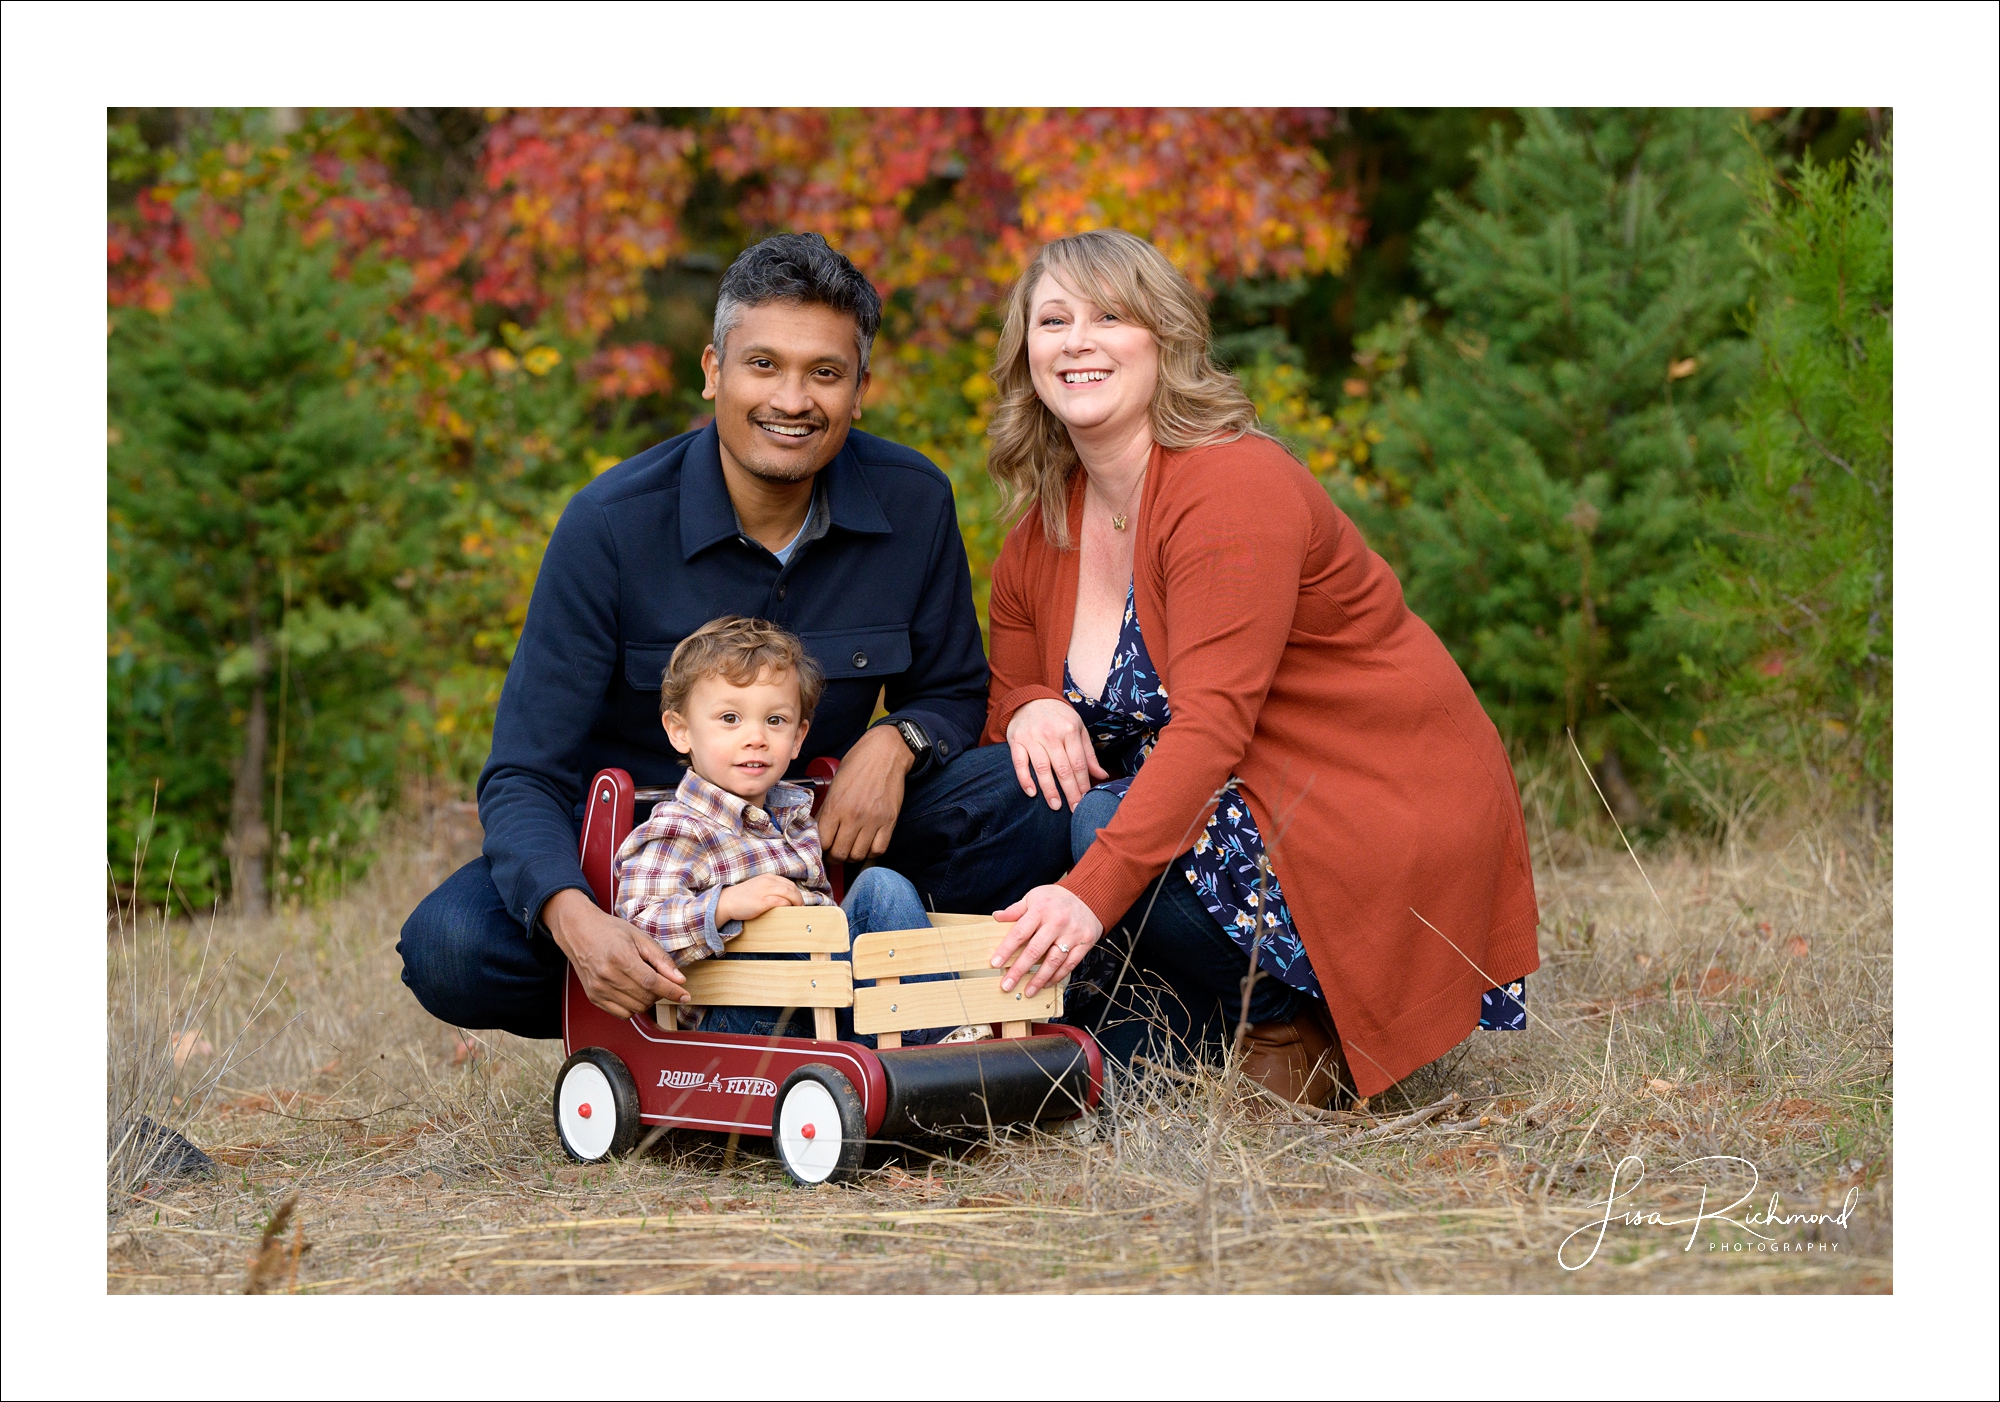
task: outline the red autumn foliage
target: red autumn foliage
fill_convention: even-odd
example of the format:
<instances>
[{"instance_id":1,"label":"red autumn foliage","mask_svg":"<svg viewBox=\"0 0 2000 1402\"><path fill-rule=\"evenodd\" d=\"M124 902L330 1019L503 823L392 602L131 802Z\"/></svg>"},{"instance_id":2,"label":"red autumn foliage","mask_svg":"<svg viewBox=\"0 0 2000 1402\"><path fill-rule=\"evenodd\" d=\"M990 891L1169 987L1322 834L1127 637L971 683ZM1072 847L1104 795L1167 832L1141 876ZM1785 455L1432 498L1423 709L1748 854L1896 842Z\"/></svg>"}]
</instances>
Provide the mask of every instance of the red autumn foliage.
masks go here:
<instances>
[{"instance_id":1,"label":"red autumn foliage","mask_svg":"<svg viewBox=\"0 0 2000 1402\"><path fill-rule=\"evenodd\" d=\"M673 386L673 377L666 353L659 347L648 344L629 344L603 347L584 364L583 375L599 396L606 399L635 398L668 390Z\"/></svg>"},{"instance_id":2,"label":"red autumn foliage","mask_svg":"<svg viewBox=\"0 0 2000 1402\"><path fill-rule=\"evenodd\" d=\"M312 149L288 167L270 165L271 153L232 147L185 186L144 191L133 211L114 220L109 235L110 301L162 310L195 261L189 225L228 218L244 188L280 181L308 235L333 237L346 259L368 256L399 260L412 274L402 314L470 326L477 305L497 306L525 325L553 315L567 333L593 343L646 309L645 274L689 249L682 218L702 158L741 190L737 214L747 231L816 230L844 251L909 315L905 333L929 340L961 336L991 315L1008 283L1043 239L1110 224L1151 236L1195 281L1340 269L1361 228L1352 199L1312 143L1325 119L1316 109L734 109L699 127L669 127L628 108L522 109L502 114L485 133L473 193L445 211L419 206L362 144ZM671 386L666 353L652 345L603 346L585 374L605 397L647 396Z\"/></svg>"},{"instance_id":3,"label":"red autumn foliage","mask_svg":"<svg viewBox=\"0 0 2000 1402\"><path fill-rule=\"evenodd\" d=\"M110 224L108 243L108 301L115 306L142 306L159 313L172 304L172 284L185 276L194 264L195 248L187 230L171 203L154 190L140 191L132 218Z\"/></svg>"},{"instance_id":4,"label":"red autumn foliage","mask_svg":"<svg viewBox=\"0 0 2000 1402\"><path fill-rule=\"evenodd\" d=\"M473 297L504 306L525 322L554 307L571 333L595 336L644 307L643 273L685 249L678 220L692 183L692 132L636 121L630 108L524 109L500 120L488 134L481 159L482 190L460 214L471 234L469 255L478 270Z\"/></svg>"},{"instance_id":5,"label":"red autumn foliage","mask_svg":"<svg viewBox=\"0 0 2000 1402\"><path fill-rule=\"evenodd\" d=\"M1117 225L1153 238L1198 285L1223 278L1339 269L1360 230L1353 197L1333 184L1331 169L1311 144L1320 117L1272 109L962 109L745 110L731 114L712 158L718 172L756 184L744 210L759 227L817 230L850 255L887 294L909 290L920 327L962 332L990 310L1041 241L1085 229Z\"/></svg>"}]
</instances>

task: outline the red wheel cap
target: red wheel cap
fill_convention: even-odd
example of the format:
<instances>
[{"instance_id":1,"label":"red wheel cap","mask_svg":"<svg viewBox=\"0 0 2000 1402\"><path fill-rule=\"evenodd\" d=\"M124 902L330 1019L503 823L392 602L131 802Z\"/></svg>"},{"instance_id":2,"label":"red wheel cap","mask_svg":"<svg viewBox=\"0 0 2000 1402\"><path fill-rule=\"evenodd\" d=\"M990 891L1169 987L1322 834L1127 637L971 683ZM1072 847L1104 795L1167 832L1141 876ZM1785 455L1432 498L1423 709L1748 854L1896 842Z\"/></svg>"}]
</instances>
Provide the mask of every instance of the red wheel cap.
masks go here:
<instances>
[{"instance_id":1,"label":"red wheel cap","mask_svg":"<svg viewBox=\"0 0 2000 1402\"><path fill-rule=\"evenodd\" d=\"M808 1140L813 1140L816 1136L816 1129L813 1124L809 1123L802 1126L801 1131L802 1136Z\"/></svg>"},{"instance_id":2,"label":"red wheel cap","mask_svg":"<svg viewBox=\"0 0 2000 1402\"><path fill-rule=\"evenodd\" d=\"M578 1106L578 1113L581 1118L587 1119L591 1117L592 1113L592 1107L587 1103L583 1103Z\"/></svg>"}]
</instances>

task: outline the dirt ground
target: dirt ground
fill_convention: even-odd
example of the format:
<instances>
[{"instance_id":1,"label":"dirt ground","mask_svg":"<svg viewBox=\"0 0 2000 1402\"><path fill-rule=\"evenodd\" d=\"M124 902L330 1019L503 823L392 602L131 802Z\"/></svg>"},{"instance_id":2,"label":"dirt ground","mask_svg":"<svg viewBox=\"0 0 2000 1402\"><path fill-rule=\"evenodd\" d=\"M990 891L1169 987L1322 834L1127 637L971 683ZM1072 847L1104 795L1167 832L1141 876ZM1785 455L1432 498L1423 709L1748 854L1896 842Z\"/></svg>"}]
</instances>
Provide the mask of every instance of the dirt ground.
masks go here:
<instances>
[{"instance_id":1,"label":"dirt ground","mask_svg":"<svg viewBox=\"0 0 2000 1402\"><path fill-rule=\"evenodd\" d=\"M462 808L447 806L407 828L362 885L333 902L256 921L114 918L111 938L114 1125L136 1104L208 1150L219 1170L188 1179L113 1145L106 1282L111 1293L270 1292L1889 1292L1892 1284L1891 846L1888 834L1798 820L1734 842L1663 845L1640 852L1538 834L1543 967L1529 982L1530 1031L1482 1034L1351 1116L1312 1116L1277 1107L1222 1071L1122 1077L1091 1124L894 1155L855 1187L791 1187L762 1142L676 1132L625 1162L579 1169L556 1146L549 1107L558 1046L448 1028L427 1017L397 980L396 929L422 892L477 850L478 828Z\"/></svg>"}]
</instances>

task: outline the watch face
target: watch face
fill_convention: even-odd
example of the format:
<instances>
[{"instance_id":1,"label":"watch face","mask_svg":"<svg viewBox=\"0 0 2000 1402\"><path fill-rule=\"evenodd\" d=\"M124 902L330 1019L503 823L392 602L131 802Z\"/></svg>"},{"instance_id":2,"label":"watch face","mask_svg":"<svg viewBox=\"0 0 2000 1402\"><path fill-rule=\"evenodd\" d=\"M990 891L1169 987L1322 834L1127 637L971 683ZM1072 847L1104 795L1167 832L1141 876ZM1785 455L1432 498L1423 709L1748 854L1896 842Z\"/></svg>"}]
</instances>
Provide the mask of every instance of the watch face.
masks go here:
<instances>
[{"instance_id":1,"label":"watch face","mask_svg":"<svg viewBox=\"0 0 2000 1402\"><path fill-rule=\"evenodd\" d=\"M928 750L930 746L928 739L914 722L898 721L897 729L913 752L920 754Z\"/></svg>"}]
</instances>

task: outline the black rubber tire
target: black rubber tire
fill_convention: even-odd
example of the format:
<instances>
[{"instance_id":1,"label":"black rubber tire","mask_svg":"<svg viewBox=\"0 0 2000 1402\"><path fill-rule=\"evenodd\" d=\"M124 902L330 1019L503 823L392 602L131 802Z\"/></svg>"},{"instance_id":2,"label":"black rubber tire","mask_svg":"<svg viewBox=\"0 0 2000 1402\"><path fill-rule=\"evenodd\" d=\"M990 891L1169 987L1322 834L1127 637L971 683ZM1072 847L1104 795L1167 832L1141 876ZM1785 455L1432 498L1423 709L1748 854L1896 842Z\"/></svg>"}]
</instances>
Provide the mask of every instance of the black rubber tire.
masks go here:
<instances>
[{"instance_id":1,"label":"black rubber tire","mask_svg":"<svg viewBox=\"0 0 2000 1402\"><path fill-rule=\"evenodd\" d=\"M569 1056L557 1073L551 1109L558 1139L567 1157L578 1163L605 1162L624 1156L636 1145L644 1130L636 1086L626 1066L614 1053L602 1048L584 1048ZM610 1144L602 1154L594 1157L580 1153L570 1142L562 1122L561 1095L563 1082L573 1068L586 1062L598 1069L610 1084L614 1100L616 1123Z\"/></svg>"},{"instance_id":2,"label":"black rubber tire","mask_svg":"<svg viewBox=\"0 0 2000 1402\"><path fill-rule=\"evenodd\" d=\"M775 1154L788 1177L800 1186L815 1186L820 1182L838 1183L850 1180L861 1171L868 1148L865 1111L862 1100L847 1077L834 1067L821 1063L809 1063L792 1072L780 1086L773 1109L772 1142ZM788 1156L781 1125L785 1104L795 1087L805 1080L815 1082L831 1096L839 1116L842 1144L836 1163L826 1177L818 1179L800 1174Z\"/></svg>"}]
</instances>

